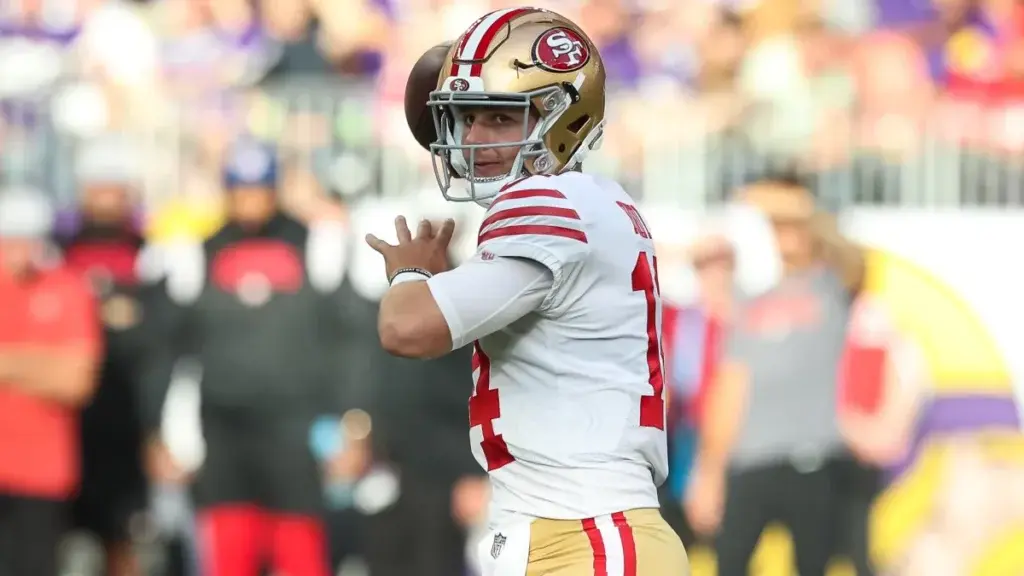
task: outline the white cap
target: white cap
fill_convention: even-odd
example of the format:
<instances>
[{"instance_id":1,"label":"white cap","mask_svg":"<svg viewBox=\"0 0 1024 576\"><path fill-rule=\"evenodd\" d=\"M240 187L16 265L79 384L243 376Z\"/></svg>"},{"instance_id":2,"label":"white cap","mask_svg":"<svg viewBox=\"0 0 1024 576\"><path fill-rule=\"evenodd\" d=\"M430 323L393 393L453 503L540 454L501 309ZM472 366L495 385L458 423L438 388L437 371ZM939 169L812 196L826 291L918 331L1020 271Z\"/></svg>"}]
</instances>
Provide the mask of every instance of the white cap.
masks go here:
<instances>
[{"instance_id":1,"label":"white cap","mask_svg":"<svg viewBox=\"0 0 1024 576\"><path fill-rule=\"evenodd\" d=\"M134 145L128 138L114 135L107 135L85 142L77 158L75 176L82 183L102 183L132 185L138 184L142 178L142 160L138 145Z\"/></svg>"},{"instance_id":2,"label":"white cap","mask_svg":"<svg viewBox=\"0 0 1024 576\"><path fill-rule=\"evenodd\" d=\"M0 189L0 237L29 237L34 238L47 236L52 232L56 217L55 210L50 200L44 192L35 189L26 187Z\"/></svg>"}]
</instances>

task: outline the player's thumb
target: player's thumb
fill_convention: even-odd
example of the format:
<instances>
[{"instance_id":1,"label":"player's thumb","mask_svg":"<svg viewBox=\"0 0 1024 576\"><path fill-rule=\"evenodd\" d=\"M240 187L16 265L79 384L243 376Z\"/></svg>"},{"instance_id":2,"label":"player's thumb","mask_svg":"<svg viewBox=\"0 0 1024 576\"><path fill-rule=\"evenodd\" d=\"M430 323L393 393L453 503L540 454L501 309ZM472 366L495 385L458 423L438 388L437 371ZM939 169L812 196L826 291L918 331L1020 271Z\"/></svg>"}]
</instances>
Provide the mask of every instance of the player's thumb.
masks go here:
<instances>
[{"instance_id":1,"label":"player's thumb","mask_svg":"<svg viewBox=\"0 0 1024 576\"><path fill-rule=\"evenodd\" d=\"M387 242L384 241L372 234L366 234L365 239L366 243L374 250L383 255L390 246Z\"/></svg>"}]
</instances>

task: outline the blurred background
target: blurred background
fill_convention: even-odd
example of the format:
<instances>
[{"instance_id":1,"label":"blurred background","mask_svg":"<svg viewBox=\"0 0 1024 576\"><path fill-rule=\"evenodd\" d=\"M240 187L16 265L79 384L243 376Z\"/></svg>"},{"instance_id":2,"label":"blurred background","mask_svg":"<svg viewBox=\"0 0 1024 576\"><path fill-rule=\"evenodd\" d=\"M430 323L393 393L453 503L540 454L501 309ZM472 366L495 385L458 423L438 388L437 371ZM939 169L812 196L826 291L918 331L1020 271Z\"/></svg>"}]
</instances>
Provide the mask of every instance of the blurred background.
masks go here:
<instances>
[{"instance_id":1,"label":"blurred background","mask_svg":"<svg viewBox=\"0 0 1024 576\"><path fill-rule=\"evenodd\" d=\"M843 234L863 246L867 255L866 297L884 310L886 333L912 349L915 408L907 448L879 465L884 478L870 506L868 555L877 572L891 574L1024 575L1024 447L1017 400L1024 375L1024 331L1019 302L1024 286L1002 249L1024 244L1024 2L1008 0L536 0L578 22L600 48L609 73L608 127L603 148L586 168L617 179L639 201L659 243L662 291L682 311L730 290L731 279L707 279L715 216L738 189L780 170L797 173L822 210L836 216ZM226 155L242 137L269 143L276 156L275 189L283 210L305 223L341 223L345 285L350 287L351 329L375 346L374 308L384 288L379 260L360 245L365 231L386 232L394 215L459 217L460 228L472 230L483 210L443 204L427 156L410 137L401 101L410 66L426 48L456 36L485 11L515 4L500 0L0 0L0 159L3 186L42 192L62 211L54 234L73 234L83 190L100 181L125 190L146 246L167 246L212 235L223 223ZM373 542L390 542L396 551L416 548L417 531L397 535L374 523L426 474L468 455L464 404L439 407L425 391L439 384L399 361L368 353L340 369L336 386L357 387L361 409L373 417L374 449L355 467L324 465L327 485L345 484L356 497L325 496L333 560L347 574L372 574ZM187 483L161 481L136 512L130 536L139 563L123 574L189 573ZM761 539L751 574L791 575L793 549L785 528L771 524ZM454 492L451 512L460 531L473 535L487 492L463 487L461 461L441 477ZM102 549L91 535L74 531L62 556L66 574L103 573ZM431 413L429 425L456 429L459 441L417 447L424 455L409 456L416 413ZM688 533L696 576L715 574L713 547ZM164 408L164 433L186 421L188 377L167 396L186 408ZM202 461L202 439L178 431L178 460ZM686 483L680 483L665 504L681 517ZM838 556L835 574L853 574L855 562ZM471 233L458 251L472 253Z\"/></svg>"}]
</instances>

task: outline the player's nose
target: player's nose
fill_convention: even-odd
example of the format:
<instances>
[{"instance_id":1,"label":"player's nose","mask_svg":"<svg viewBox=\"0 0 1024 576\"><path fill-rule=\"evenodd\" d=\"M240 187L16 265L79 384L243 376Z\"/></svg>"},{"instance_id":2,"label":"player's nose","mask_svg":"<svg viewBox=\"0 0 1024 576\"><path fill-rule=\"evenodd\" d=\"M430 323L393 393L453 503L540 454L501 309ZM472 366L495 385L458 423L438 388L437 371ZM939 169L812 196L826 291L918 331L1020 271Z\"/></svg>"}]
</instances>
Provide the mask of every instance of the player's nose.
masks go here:
<instances>
[{"instance_id":1,"label":"player's nose","mask_svg":"<svg viewBox=\"0 0 1024 576\"><path fill-rule=\"evenodd\" d=\"M477 145L490 143L493 141L488 129L479 123L475 123L466 128L463 137L463 143L469 145Z\"/></svg>"}]
</instances>

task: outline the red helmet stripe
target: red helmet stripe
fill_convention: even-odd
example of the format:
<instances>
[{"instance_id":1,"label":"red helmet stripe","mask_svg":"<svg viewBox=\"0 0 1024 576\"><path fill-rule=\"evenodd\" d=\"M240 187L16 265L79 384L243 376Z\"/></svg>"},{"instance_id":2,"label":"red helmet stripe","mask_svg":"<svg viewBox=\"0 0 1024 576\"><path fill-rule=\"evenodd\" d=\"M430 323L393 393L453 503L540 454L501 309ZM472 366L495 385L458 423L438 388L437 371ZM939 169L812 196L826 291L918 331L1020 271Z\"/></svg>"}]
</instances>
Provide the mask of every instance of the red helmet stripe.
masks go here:
<instances>
[{"instance_id":1,"label":"red helmet stripe","mask_svg":"<svg viewBox=\"0 0 1024 576\"><path fill-rule=\"evenodd\" d=\"M478 62L469 66L468 70L456 62L463 61L481 60L486 56L491 43L500 30L515 18L538 10L533 8L515 8L495 11L474 23L464 36L456 53L452 67L452 75L457 76L461 75L478 76L482 73L482 64Z\"/></svg>"},{"instance_id":2,"label":"red helmet stripe","mask_svg":"<svg viewBox=\"0 0 1024 576\"><path fill-rule=\"evenodd\" d=\"M466 47L471 37L482 22L490 16L490 14L488 14L475 21L463 35L457 49L454 53L450 74L452 76L459 76L461 66L457 63L465 52Z\"/></svg>"}]
</instances>

